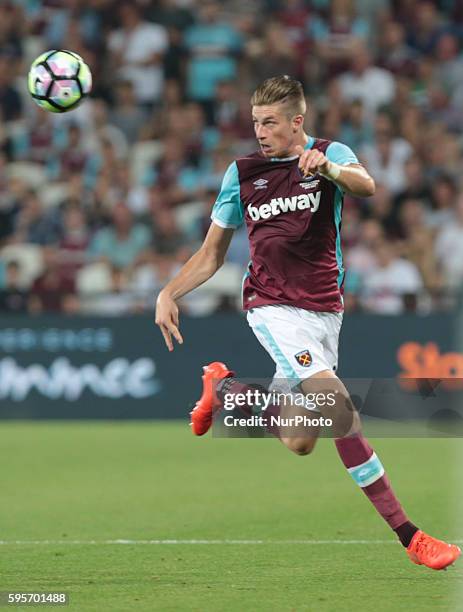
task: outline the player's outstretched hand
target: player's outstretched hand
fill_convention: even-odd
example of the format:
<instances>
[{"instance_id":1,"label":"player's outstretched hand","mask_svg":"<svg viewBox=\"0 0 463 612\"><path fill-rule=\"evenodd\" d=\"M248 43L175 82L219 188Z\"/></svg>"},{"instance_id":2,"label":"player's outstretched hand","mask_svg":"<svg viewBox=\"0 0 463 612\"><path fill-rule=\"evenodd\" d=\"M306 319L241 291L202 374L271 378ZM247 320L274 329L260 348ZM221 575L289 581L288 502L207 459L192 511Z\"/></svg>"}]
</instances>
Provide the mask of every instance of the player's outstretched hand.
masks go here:
<instances>
[{"instance_id":1,"label":"player's outstretched hand","mask_svg":"<svg viewBox=\"0 0 463 612\"><path fill-rule=\"evenodd\" d=\"M160 328L169 351L173 351L174 347L173 345L172 336L176 339L179 344L183 344L183 339L179 331L179 313L177 305L171 296L164 294L162 290L157 298L156 309L155 322Z\"/></svg>"},{"instance_id":2,"label":"player's outstretched hand","mask_svg":"<svg viewBox=\"0 0 463 612\"><path fill-rule=\"evenodd\" d=\"M305 150L300 145L296 147L296 154L299 155L299 161L298 165L301 172L305 177L313 176L318 173L325 174L329 171L330 162L326 156L321 151L309 149Z\"/></svg>"}]
</instances>

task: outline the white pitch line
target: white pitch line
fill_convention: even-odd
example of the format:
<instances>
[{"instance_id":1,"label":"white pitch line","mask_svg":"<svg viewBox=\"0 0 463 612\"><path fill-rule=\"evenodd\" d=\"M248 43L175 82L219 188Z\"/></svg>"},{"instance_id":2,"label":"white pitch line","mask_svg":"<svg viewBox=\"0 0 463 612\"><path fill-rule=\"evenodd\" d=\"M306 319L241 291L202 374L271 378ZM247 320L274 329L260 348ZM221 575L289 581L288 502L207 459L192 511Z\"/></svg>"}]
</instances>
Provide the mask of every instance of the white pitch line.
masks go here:
<instances>
[{"instance_id":1,"label":"white pitch line","mask_svg":"<svg viewBox=\"0 0 463 612\"><path fill-rule=\"evenodd\" d=\"M210 539L212 540L198 539L183 540L173 539L139 540L127 539L105 540L64 540L0 540L0 545L353 545L398 544L399 542L395 540L284 540L251 540L229 539ZM452 540L452 543L459 544L463 544L463 540Z\"/></svg>"}]
</instances>

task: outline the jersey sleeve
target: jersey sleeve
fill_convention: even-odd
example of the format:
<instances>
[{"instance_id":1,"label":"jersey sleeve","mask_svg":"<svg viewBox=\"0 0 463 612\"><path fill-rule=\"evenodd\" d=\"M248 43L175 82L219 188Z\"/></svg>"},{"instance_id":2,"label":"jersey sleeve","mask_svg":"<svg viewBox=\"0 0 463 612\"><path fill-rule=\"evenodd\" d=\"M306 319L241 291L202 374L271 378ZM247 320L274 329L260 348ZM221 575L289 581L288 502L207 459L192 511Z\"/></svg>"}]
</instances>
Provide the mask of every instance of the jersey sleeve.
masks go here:
<instances>
[{"instance_id":1,"label":"jersey sleeve","mask_svg":"<svg viewBox=\"0 0 463 612\"><path fill-rule=\"evenodd\" d=\"M352 150L346 145L340 142L334 141L329 144L326 150L326 157L332 162L341 165L347 165L353 163L359 164L359 160Z\"/></svg>"},{"instance_id":2,"label":"jersey sleeve","mask_svg":"<svg viewBox=\"0 0 463 612\"><path fill-rule=\"evenodd\" d=\"M243 205L240 198L240 187L237 163L233 162L228 168L223 178L220 192L213 207L211 217L212 221L223 228L227 228L236 229L242 225L244 216L243 211Z\"/></svg>"}]
</instances>

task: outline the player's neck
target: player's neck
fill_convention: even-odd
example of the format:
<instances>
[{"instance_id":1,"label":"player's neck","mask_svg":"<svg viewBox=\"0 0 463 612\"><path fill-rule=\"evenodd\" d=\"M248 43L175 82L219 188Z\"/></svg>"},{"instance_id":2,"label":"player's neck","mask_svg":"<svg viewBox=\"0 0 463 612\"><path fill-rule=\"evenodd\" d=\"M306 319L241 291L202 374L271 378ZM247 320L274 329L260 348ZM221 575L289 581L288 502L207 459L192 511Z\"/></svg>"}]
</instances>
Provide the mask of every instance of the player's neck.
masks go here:
<instances>
[{"instance_id":1,"label":"player's neck","mask_svg":"<svg viewBox=\"0 0 463 612\"><path fill-rule=\"evenodd\" d=\"M297 155L296 148L296 147L301 146L304 148L306 147L310 139L309 135L308 135L304 132L300 133L298 137L293 145L291 149L291 155Z\"/></svg>"},{"instance_id":2,"label":"player's neck","mask_svg":"<svg viewBox=\"0 0 463 612\"><path fill-rule=\"evenodd\" d=\"M279 155L278 158L289 159L298 156L297 149L295 149L299 146L306 147L310 139L310 137L303 131L295 140L287 151Z\"/></svg>"}]
</instances>

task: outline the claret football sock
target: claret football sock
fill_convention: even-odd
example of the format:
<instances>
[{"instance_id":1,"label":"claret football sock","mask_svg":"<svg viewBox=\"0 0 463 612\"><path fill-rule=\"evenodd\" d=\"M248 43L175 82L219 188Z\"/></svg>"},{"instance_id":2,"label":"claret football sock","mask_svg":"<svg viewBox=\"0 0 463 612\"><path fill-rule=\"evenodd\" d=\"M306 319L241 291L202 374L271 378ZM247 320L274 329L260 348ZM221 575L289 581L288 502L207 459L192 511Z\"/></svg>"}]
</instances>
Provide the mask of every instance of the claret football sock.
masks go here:
<instances>
[{"instance_id":1,"label":"claret football sock","mask_svg":"<svg viewBox=\"0 0 463 612\"><path fill-rule=\"evenodd\" d=\"M241 394L245 394L250 387L249 385L242 383L234 377L228 377L218 382L216 389L216 393L218 398L223 402L225 402L227 398L237 395ZM252 414L251 408L247 406L243 406L247 413Z\"/></svg>"},{"instance_id":2,"label":"claret football sock","mask_svg":"<svg viewBox=\"0 0 463 612\"><path fill-rule=\"evenodd\" d=\"M404 546L408 546L414 534L419 529L409 521L393 491L390 482L378 457L361 433L357 433L350 436L335 439L336 447L343 463L354 480L362 489L378 512L395 532Z\"/></svg>"}]
</instances>

